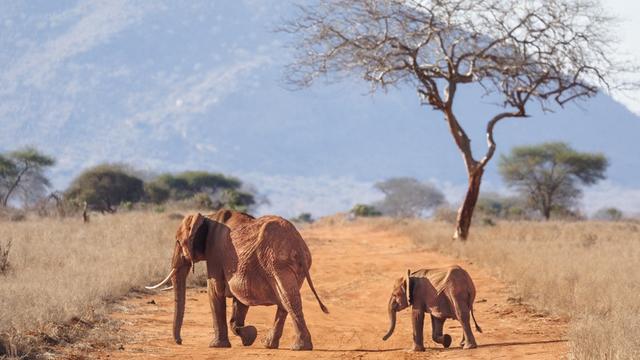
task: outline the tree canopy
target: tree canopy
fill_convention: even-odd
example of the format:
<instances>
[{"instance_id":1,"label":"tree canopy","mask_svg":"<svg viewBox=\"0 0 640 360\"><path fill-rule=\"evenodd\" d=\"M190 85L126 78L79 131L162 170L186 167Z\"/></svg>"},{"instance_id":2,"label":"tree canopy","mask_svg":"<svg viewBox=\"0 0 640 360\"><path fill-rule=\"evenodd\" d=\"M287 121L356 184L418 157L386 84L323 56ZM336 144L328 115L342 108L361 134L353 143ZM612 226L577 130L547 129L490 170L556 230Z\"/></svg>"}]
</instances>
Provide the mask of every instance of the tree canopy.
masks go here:
<instances>
[{"instance_id":1,"label":"tree canopy","mask_svg":"<svg viewBox=\"0 0 640 360\"><path fill-rule=\"evenodd\" d=\"M39 152L35 147L25 147L25 148L11 152L6 156L0 155L0 185L2 196L2 205L6 207L12 197L18 193L23 194L23 202L28 202L34 198L42 195L51 184L45 174L46 169L54 165L56 161L51 157Z\"/></svg>"},{"instance_id":2,"label":"tree canopy","mask_svg":"<svg viewBox=\"0 0 640 360\"><path fill-rule=\"evenodd\" d=\"M144 184L142 180L127 173L122 166L109 164L104 164L85 170L77 177L72 182L65 194L68 199L80 203L85 202L92 208L99 211L114 212L117 206L124 202L136 202L141 200L144 195Z\"/></svg>"},{"instance_id":3,"label":"tree canopy","mask_svg":"<svg viewBox=\"0 0 640 360\"><path fill-rule=\"evenodd\" d=\"M215 209L225 207L245 211L257 202L253 193L243 188L242 180L219 173L213 173L202 171L188 171L177 174L166 173L145 184L146 200L155 203L161 203L169 200L174 201L193 200L198 207Z\"/></svg>"},{"instance_id":4,"label":"tree canopy","mask_svg":"<svg viewBox=\"0 0 640 360\"><path fill-rule=\"evenodd\" d=\"M227 189L238 189L243 185L239 179L218 173L212 173L201 171L189 171L176 174L162 174L148 184L149 191L157 192L159 197L164 197L166 193L166 198L174 200L182 200L190 198L199 193L207 193L212 194Z\"/></svg>"},{"instance_id":5,"label":"tree canopy","mask_svg":"<svg viewBox=\"0 0 640 360\"><path fill-rule=\"evenodd\" d=\"M382 214L379 210L374 207L375 206L364 204L355 204L349 212L355 216L362 217L374 217L381 216Z\"/></svg>"},{"instance_id":6,"label":"tree canopy","mask_svg":"<svg viewBox=\"0 0 640 360\"><path fill-rule=\"evenodd\" d=\"M308 86L320 77L331 80L357 75L369 83L372 91L406 85L415 87L422 104L428 105L443 114L454 142L463 156L469 184L466 196L459 210L454 238L466 239L485 168L495 153L494 127L504 119L527 117L531 104L537 104L545 110L596 95L601 88L609 88L613 79L621 79L620 74L633 72L636 68L614 56L613 19L608 16L598 1L582 0L343 0L318 0L299 7L299 13L283 25L280 30L292 34L295 58L288 68L287 77L291 83L301 87ZM456 115L455 106L459 87L473 85L483 88L500 106L486 120L487 150L479 157L473 154L470 139Z\"/></svg>"},{"instance_id":7,"label":"tree canopy","mask_svg":"<svg viewBox=\"0 0 640 360\"><path fill-rule=\"evenodd\" d=\"M398 178L392 178L375 184L376 188L385 194L385 198L374 206L385 215L396 217L419 217L423 215L428 211L444 203L445 199L444 194L431 184L421 182L413 178L402 177Z\"/></svg>"},{"instance_id":8,"label":"tree canopy","mask_svg":"<svg viewBox=\"0 0 640 360\"><path fill-rule=\"evenodd\" d=\"M511 150L510 154L501 156L499 164L499 171L505 183L519 191L528 201L529 206L539 211L547 219L551 218L552 210L565 210L570 208L581 195L580 185L591 185L604 178L608 162L604 155L598 154L578 152L565 143L557 142L550 142L537 145L516 147Z\"/></svg>"}]
</instances>

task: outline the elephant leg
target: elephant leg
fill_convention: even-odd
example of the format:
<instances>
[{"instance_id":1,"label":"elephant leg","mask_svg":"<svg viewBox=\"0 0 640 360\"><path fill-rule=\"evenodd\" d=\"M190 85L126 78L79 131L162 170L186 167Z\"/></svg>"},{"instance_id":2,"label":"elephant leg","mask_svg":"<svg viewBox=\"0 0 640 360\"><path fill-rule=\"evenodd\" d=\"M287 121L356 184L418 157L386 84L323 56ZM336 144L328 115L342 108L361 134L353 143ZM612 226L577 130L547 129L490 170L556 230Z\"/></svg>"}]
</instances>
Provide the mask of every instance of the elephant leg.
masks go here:
<instances>
[{"instance_id":1,"label":"elephant leg","mask_svg":"<svg viewBox=\"0 0 640 360\"><path fill-rule=\"evenodd\" d=\"M466 299L456 299L455 308L456 316L462 327L463 331L463 339L460 345L465 349L469 349L476 348L477 346L474 335L473 335L470 323L470 308L467 303Z\"/></svg>"},{"instance_id":2,"label":"elephant leg","mask_svg":"<svg viewBox=\"0 0 640 360\"><path fill-rule=\"evenodd\" d=\"M478 347L471 329L470 322L470 307L468 303L468 294L465 292L459 294L455 294L450 288L447 292L447 296L457 319L461 324L463 331L463 338L460 344L463 349L469 349Z\"/></svg>"},{"instance_id":3,"label":"elephant leg","mask_svg":"<svg viewBox=\"0 0 640 360\"><path fill-rule=\"evenodd\" d=\"M225 285L224 283L213 278L209 278L207 281L207 287L213 319L213 338L209 345L211 347L220 348L231 347L228 336L228 330L226 322L226 308Z\"/></svg>"},{"instance_id":4,"label":"elephant leg","mask_svg":"<svg viewBox=\"0 0 640 360\"><path fill-rule=\"evenodd\" d=\"M265 339L263 339L263 345L267 348L271 349L275 349L279 347L279 342L282 335L284 324L288 313L282 306L278 306L275 317L274 324L272 328L267 335Z\"/></svg>"},{"instance_id":5,"label":"elephant leg","mask_svg":"<svg viewBox=\"0 0 640 360\"><path fill-rule=\"evenodd\" d=\"M312 350L313 348L310 334L305 321L302 309L302 303L299 290L299 286L296 275L289 271L282 271L276 275L275 281L278 294L282 306L292 318L296 334L296 339L292 346L292 350Z\"/></svg>"},{"instance_id":6,"label":"elephant leg","mask_svg":"<svg viewBox=\"0 0 640 360\"><path fill-rule=\"evenodd\" d=\"M476 348L477 346L474 335L473 335L470 324L470 319L469 310L467 309L462 311L460 322L462 326L464 334L464 342L463 349L469 349Z\"/></svg>"},{"instance_id":7,"label":"elephant leg","mask_svg":"<svg viewBox=\"0 0 640 360\"><path fill-rule=\"evenodd\" d=\"M431 315L432 333L432 338L435 343L442 344L447 349L450 345L452 340L450 335L446 334L443 335L443 327L446 320L445 318L438 318Z\"/></svg>"},{"instance_id":8,"label":"elephant leg","mask_svg":"<svg viewBox=\"0 0 640 360\"><path fill-rule=\"evenodd\" d=\"M423 331L425 312L422 308L413 308L412 313L413 337L414 345L412 351L425 351L423 336Z\"/></svg>"},{"instance_id":9,"label":"elephant leg","mask_svg":"<svg viewBox=\"0 0 640 360\"><path fill-rule=\"evenodd\" d=\"M257 329L253 326L246 326L244 324L249 307L241 302L236 298L234 296L232 304L232 315L229 323L233 333L241 338L243 346L248 346L252 345L255 340L257 336Z\"/></svg>"}]
</instances>

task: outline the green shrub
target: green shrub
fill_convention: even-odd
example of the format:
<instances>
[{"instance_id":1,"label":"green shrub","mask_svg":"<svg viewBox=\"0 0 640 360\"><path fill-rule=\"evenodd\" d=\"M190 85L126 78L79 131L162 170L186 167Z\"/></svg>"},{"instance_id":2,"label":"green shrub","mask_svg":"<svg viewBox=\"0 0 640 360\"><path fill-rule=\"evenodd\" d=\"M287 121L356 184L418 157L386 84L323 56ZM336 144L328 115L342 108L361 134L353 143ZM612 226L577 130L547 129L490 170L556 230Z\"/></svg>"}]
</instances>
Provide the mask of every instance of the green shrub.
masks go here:
<instances>
[{"instance_id":1,"label":"green shrub","mask_svg":"<svg viewBox=\"0 0 640 360\"><path fill-rule=\"evenodd\" d=\"M194 203L194 207L195 206L200 209L213 209L214 205L212 200L209 194L202 192L194 195L192 199Z\"/></svg>"},{"instance_id":2,"label":"green shrub","mask_svg":"<svg viewBox=\"0 0 640 360\"><path fill-rule=\"evenodd\" d=\"M6 243L0 242L0 275L4 275L5 274L10 270L9 255L11 249L12 241L8 240Z\"/></svg>"},{"instance_id":3,"label":"green shrub","mask_svg":"<svg viewBox=\"0 0 640 360\"><path fill-rule=\"evenodd\" d=\"M597 220L608 221L619 221L623 219L624 215L622 211L618 209L613 207L608 207L610 208L604 208L599 210L594 214L593 218Z\"/></svg>"},{"instance_id":4,"label":"green shrub","mask_svg":"<svg viewBox=\"0 0 640 360\"><path fill-rule=\"evenodd\" d=\"M143 198L144 194L143 180L128 174L124 166L106 164L94 167L84 171L72 182L65 194L66 198L79 204L86 202L90 208L100 211L115 212L115 208L124 202L137 202Z\"/></svg>"},{"instance_id":5,"label":"green shrub","mask_svg":"<svg viewBox=\"0 0 640 360\"><path fill-rule=\"evenodd\" d=\"M164 206L158 205L160 206L155 206L153 209L154 212L159 213L164 213L165 211L166 210Z\"/></svg>"},{"instance_id":6,"label":"green shrub","mask_svg":"<svg viewBox=\"0 0 640 360\"><path fill-rule=\"evenodd\" d=\"M312 223L315 221L314 220L311 214L307 212L305 212L300 214L296 217L291 219L292 221L302 223Z\"/></svg>"},{"instance_id":7,"label":"green shrub","mask_svg":"<svg viewBox=\"0 0 640 360\"><path fill-rule=\"evenodd\" d=\"M359 217L373 217L380 216L382 215L380 211L375 208L374 206L363 204L357 204L351 209L351 213Z\"/></svg>"}]
</instances>

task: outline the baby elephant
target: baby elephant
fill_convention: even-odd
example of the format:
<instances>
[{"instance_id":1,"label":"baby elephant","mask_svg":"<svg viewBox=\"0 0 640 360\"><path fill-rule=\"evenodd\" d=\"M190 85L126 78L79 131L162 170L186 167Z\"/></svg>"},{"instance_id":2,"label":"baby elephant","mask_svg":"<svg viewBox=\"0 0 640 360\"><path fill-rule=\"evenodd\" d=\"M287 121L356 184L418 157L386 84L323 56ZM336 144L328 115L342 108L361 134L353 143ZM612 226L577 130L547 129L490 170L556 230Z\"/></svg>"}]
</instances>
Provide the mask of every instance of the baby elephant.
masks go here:
<instances>
[{"instance_id":1,"label":"baby elephant","mask_svg":"<svg viewBox=\"0 0 640 360\"><path fill-rule=\"evenodd\" d=\"M465 349L476 348L477 346L470 324L470 313L477 331L482 332L473 315L473 304L476 293L472 279L466 271L459 266L455 265L449 267L433 269L424 269L413 272L409 271L406 278L399 278L396 282L388 306L390 321L390 329L382 340L387 340L394 332L396 320L396 313L410 306L412 307L412 314L414 351L424 351L423 338L423 328L425 312L431 313L432 339L446 348L450 346L452 340L450 335L443 333L443 325L447 318L456 319L461 323L463 330L463 338L460 344Z\"/></svg>"}]
</instances>

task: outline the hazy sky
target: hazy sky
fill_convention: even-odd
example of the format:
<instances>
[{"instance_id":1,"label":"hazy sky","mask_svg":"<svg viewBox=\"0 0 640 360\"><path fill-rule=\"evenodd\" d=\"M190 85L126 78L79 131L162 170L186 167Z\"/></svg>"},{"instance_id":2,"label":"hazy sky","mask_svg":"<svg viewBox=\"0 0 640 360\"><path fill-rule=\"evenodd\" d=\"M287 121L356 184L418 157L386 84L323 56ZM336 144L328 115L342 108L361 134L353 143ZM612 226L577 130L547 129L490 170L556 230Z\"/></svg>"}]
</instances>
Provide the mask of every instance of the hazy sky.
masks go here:
<instances>
[{"instance_id":1,"label":"hazy sky","mask_svg":"<svg viewBox=\"0 0 640 360\"><path fill-rule=\"evenodd\" d=\"M331 87L318 86L298 92L285 91L281 85L282 65L290 60L282 47L282 37L267 30L291 9L289 0L191 0L184 4L169 0L58 0L0 1L0 153L31 144L56 157L57 163L50 173L56 189L64 189L79 170L106 161L124 162L152 172L198 169L233 174L255 186L273 202L265 211L291 216L307 210L318 216L347 209L357 202L368 203L382 196L373 187L374 182L390 176L409 176L436 182L452 203L460 200L465 188L462 162L439 115L420 107L411 88L367 98L359 84L347 81ZM505 123L499 130L498 155L516 144L558 140L567 141L581 151L603 151L613 159L608 181L585 191L584 207L589 213L607 204L633 213L640 210L639 161L629 150L635 146L640 120L606 97L592 99L588 117L576 109L537 117L535 121ZM602 0L609 12L622 18L615 32L622 42L619 50L640 59L640 21L640 0ZM502 191L494 160L484 178L483 191ZM628 95L614 94L617 100L640 116L640 91ZM469 134L478 136L473 143L484 149L484 124L469 120ZM489 115L468 101L459 110L470 119Z\"/></svg>"},{"instance_id":2,"label":"hazy sky","mask_svg":"<svg viewBox=\"0 0 640 360\"><path fill-rule=\"evenodd\" d=\"M621 42L621 48L629 52L628 54L640 60L640 42L638 38L640 35L640 1L634 0L603 0L602 3L611 13L620 19L619 30L619 34ZM635 112L640 114L640 90L624 94L617 94L615 97Z\"/></svg>"}]
</instances>

